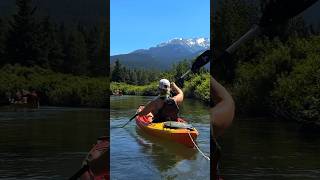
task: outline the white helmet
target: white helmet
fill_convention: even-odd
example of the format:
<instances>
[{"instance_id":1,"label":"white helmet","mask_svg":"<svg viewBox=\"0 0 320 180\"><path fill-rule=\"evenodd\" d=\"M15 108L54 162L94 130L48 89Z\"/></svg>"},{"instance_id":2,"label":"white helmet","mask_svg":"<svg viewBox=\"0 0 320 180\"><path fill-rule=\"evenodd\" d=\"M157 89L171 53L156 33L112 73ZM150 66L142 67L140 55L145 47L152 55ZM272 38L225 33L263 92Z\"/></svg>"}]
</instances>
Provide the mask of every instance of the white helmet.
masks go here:
<instances>
[{"instance_id":1,"label":"white helmet","mask_svg":"<svg viewBox=\"0 0 320 180\"><path fill-rule=\"evenodd\" d=\"M166 90L170 89L170 81L166 79L161 79L159 82L159 89Z\"/></svg>"}]
</instances>

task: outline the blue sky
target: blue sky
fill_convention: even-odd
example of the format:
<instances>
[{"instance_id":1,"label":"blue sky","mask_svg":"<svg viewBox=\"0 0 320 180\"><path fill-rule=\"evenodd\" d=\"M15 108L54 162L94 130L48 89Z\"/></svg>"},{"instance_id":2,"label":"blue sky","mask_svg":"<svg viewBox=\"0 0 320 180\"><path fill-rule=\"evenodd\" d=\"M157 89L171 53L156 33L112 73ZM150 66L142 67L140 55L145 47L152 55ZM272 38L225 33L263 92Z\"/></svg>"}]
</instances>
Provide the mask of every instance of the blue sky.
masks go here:
<instances>
[{"instance_id":1,"label":"blue sky","mask_svg":"<svg viewBox=\"0 0 320 180\"><path fill-rule=\"evenodd\" d=\"M210 30L210 0L110 0L110 39L111 55L128 53L138 49L144 49L177 37L187 38L200 37L205 37L209 38Z\"/></svg>"}]
</instances>

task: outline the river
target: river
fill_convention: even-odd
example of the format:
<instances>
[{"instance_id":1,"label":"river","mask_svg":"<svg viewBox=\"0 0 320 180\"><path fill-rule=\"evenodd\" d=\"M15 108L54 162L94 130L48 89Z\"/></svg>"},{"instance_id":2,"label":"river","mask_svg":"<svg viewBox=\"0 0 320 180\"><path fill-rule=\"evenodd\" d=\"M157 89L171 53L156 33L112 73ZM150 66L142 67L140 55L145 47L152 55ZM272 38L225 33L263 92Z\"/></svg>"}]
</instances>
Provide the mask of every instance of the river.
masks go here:
<instances>
[{"instance_id":1,"label":"river","mask_svg":"<svg viewBox=\"0 0 320 180\"><path fill-rule=\"evenodd\" d=\"M291 180L299 180L304 179L316 180L320 179L320 158L319 154L320 146L320 133L319 129L312 130L303 128L297 122L282 121L278 119L270 118L254 118L249 119L236 119L231 128L226 131L221 142L223 156L222 159L222 174L225 179L250 180L268 180L272 179Z\"/></svg>"},{"instance_id":2,"label":"river","mask_svg":"<svg viewBox=\"0 0 320 180\"><path fill-rule=\"evenodd\" d=\"M80 108L50 107L42 107L36 110L24 109L14 109L0 107L0 179L67 179L81 167L82 161L99 136L106 135L107 111L102 109Z\"/></svg>"},{"instance_id":3,"label":"river","mask_svg":"<svg viewBox=\"0 0 320 180\"><path fill-rule=\"evenodd\" d=\"M155 97L131 96L113 96L111 99L111 122L110 136L111 138L110 166L111 179L198 179L210 179L210 162L203 157L197 150L174 144L165 140L158 139L143 133L137 128L134 120L124 128L115 128L127 122L135 113L138 106L146 103ZM208 108L209 107L196 100L186 99L181 107L181 117L185 118L191 122L194 127L198 130L200 134L197 139L198 147L207 154L210 154L210 132Z\"/></svg>"}]
</instances>

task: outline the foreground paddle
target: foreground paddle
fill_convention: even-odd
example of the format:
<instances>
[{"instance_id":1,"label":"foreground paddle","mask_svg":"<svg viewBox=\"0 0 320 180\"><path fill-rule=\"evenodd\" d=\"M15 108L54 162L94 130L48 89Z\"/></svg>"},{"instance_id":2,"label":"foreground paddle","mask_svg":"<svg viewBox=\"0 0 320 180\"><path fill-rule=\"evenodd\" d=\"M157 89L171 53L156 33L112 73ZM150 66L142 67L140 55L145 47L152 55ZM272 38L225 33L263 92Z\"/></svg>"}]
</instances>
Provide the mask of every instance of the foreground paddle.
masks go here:
<instances>
[{"instance_id":1,"label":"foreground paddle","mask_svg":"<svg viewBox=\"0 0 320 180\"><path fill-rule=\"evenodd\" d=\"M123 128L124 127L135 118L138 114L135 114L132 118L128 119L130 120L128 121L122 126L119 128Z\"/></svg>"}]
</instances>

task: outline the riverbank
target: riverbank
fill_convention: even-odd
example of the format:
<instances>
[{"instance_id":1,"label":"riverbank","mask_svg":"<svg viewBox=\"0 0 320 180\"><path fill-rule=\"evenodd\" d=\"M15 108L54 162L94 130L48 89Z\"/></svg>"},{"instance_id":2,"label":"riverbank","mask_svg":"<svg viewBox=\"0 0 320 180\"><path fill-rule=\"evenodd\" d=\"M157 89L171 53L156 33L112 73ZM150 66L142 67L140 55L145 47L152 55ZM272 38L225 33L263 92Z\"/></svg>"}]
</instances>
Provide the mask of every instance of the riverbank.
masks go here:
<instances>
[{"instance_id":1,"label":"riverbank","mask_svg":"<svg viewBox=\"0 0 320 180\"><path fill-rule=\"evenodd\" d=\"M274 116L291 121L295 121L316 126L320 126L320 99L319 95L320 89L320 65L319 61L320 55L319 53L320 35L313 35L309 37L293 37L285 41L281 41L278 39L260 39L253 42L250 46L253 46L247 51L242 51L234 57L234 61L239 63L234 70L235 76L231 82L226 79L220 78L222 82L226 85L231 92L235 100L238 114L246 117L265 116ZM242 59L252 51L256 52L249 61Z\"/></svg>"},{"instance_id":2,"label":"riverbank","mask_svg":"<svg viewBox=\"0 0 320 180\"><path fill-rule=\"evenodd\" d=\"M194 75L190 80L186 81L185 81L183 90L185 95L185 97L200 100L206 103L210 103L210 74L208 73L202 73L204 74ZM157 95L157 92L158 82L153 82L147 85L140 86L136 85L131 85L126 83L112 82L111 82L110 86L110 90L113 92L117 91L115 90L120 90L123 94L124 95L136 95L149 96L153 96Z\"/></svg>"},{"instance_id":3,"label":"riverbank","mask_svg":"<svg viewBox=\"0 0 320 180\"><path fill-rule=\"evenodd\" d=\"M61 106L70 106L79 107L83 106L92 107L106 107L108 103L107 101L109 96L109 82L107 77L103 78L99 78L84 76L78 76L67 74L58 73L38 67L25 67L17 65L5 65L0 70L0 97L1 101L5 102L7 92L15 93L19 89L34 89L38 94L40 98L40 105Z\"/></svg>"}]
</instances>

